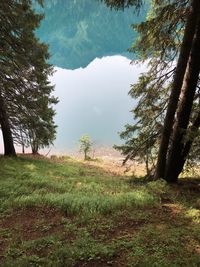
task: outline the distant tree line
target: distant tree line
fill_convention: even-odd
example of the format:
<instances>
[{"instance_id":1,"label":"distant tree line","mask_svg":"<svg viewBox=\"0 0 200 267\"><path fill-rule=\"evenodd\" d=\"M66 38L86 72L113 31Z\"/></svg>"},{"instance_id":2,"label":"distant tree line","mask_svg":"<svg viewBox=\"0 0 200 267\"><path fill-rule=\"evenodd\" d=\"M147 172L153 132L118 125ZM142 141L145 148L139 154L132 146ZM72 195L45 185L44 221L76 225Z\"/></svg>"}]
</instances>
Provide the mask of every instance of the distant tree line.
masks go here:
<instances>
[{"instance_id":1,"label":"distant tree line","mask_svg":"<svg viewBox=\"0 0 200 267\"><path fill-rule=\"evenodd\" d=\"M138 83L133 85L129 93L131 97L139 99L138 103L132 112L137 122L133 125L126 125L124 130L121 134L121 138L125 140L125 144L117 147L126 157L125 161L129 159L139 158L145 160L149 174L153 171L155 179L162 178L169 182L177 182L178 177L187 161L193 160L193 162L199 161L200 151L199 143L200 139L199 131L200 123L200 95L199 84L200 62L200 0L152 0L150 8L145 22L132 26L139 32L139 38L129 51L136 52L141 60L148 60L149 64L149 72L140 75ZM122 9L126 7L133 6L140 10L146 1L138 0L103 0L108 6Z\"/></svg>"},{"instance_id":2,"label":"distant tree line","mask_svg":"<svg viewBox=\"0 0 200 267\"><path fill-rule=\"evenodd\" d=\"M31 146L33 153L37 153L39 149L50 145L55 138L56 128L53 119L55 112L52 106L59 101L52 95L54 88L47 79L53 72L52 66L47 63L49 57L48 46L37 39L35 35L35 31L43 17L41 14L36 14L32 8L32 0L8 0L6 1L0 1L0 17L1 25L0 32L1 36L0 43L0 99L0 125L2 132L4 144L4 155L15 156L16 154L14 144L18 144L22 146L24 152L25 147ZM43 1L38 1L40 5Z\"/></svg>"}]
</instances>

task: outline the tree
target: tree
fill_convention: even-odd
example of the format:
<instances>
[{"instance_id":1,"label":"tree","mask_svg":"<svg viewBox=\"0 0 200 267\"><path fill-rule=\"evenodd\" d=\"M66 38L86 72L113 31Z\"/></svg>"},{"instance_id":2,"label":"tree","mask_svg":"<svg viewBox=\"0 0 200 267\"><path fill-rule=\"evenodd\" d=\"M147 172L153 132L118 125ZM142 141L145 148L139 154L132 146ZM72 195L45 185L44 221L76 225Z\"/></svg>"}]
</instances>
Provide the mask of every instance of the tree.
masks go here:
<instances>
[{"instance_id":1,"label":"tree","mask_svg":"<svg viewBox=\"0 0 200 267\"><path fill-rule=\"evenodd\" d=\"M199 74L198 60L199 56L198 51L198 24L200 13L200 2L197 0L188 1L184 0L179 1L175 0L171 1L167 0L157 0L153 2L146 21L134 27L139 31L139 38L131 50L138 53L141 59L148 59L150 69L147 74L143 74L137 83L130 92L132 96L140 97L139 103L134 110L137 121L132 133L129 125L121 136L127 138L126 145L121 147L122 152L129 158L132 158L138 154L135 145L131 147L132 141L137 141L139 149L139 153L146 150L148 155L153 150L154 156L158 154L157 166L155 174L155 178L163 178L169 182L176 182L179 174L182 170L183 166L197 135L199 124L198 120L199 108L194 109L195 103L194 99L199 98L197 91L197 86ZM147 104L154 110L145 115ZM173 68L173 61L178 58L176 69ZM166 87L165 102L161 98ZM155 150L158 148L160 139L161 139L159 153ZM158 128L155 127L155 121L158 121ZM188 141L190 131L193 134ZM153 127L149 126L152 122ZM150 96L154 92L153 97ZM163 121L164 115L166 119ZM147 129L143 131L143 127ZM156 140L152 139L156 136ZM149 143L151 148L149 150Z\"/></svg>"},{"instance_id":2,"label":"tree","mask_svg":"<svg viewBox=\"0 0 200 267\"><path fill-rule=\"evenodd\" d=\"M133 7L140 9L144 2L143 0L100 0L103 1L107 4L106 5L112 8L121 9L127 8L131 6L135 6Z\"/></svg>"},{"instance_id":3,"label":"tree","mask_svg":"<svg viewBox=\"0 0 200 267\"><path fill-rule=\"evenodd\" d=\"M0 18L3 22L1 29L0 63L1 67L0 74L0 80L1 86L0 90L1 102L3 101L0 111L0 123L4 139L5 155L16 155L13 143L13 137L16 144L21 142L24 146L30 144L27 140L28 133L33 129L34 125L30 123L34 119L39 122L41 134L45 132L45 127L53 132L48 136L51 140L55 134L55 126L53 122L54 112L51 105L56 103L57 99L51 96L53 89L48 83L48 77L52 72L52 67L46 62L49 57L48 48L45 44L39 42L35 35L35 30L38 26L43 16L35 13L32 9L32 1L28 0L10 0L5 2L0 2ZM49 114L48 119L45 121L44 111ZM45 138L43 145L47 143ZM44 138L40 138L40 141L44 140ZM42 1L37 1L41 4ZM37 133L37 138L39 137Z\"/></svg>"},{"instance_id":4,"label":"tree","mask_svg":"<svg viewBox=\"0 0 200 267\"><path fill-rule=\"evenodd\" d=\"M80 151L84 153L84 160L88 160L90 158L88 154L91 151L93 143L92 142L89 135L84 135L80 138L79 143L80 141Z\"/></svg>"},{"instance_id":5,"label":"tree","mask_svg":"<svg viewBox=\"0 0 200 267\"><path fill-rule=\"evenodd\" d=\"M55 113L51 108L47 107L46 106L46 110L43 110L39 119L37 118L39 117L35 118L38 119L35 121L33 120L29 121L28 133L29 143L32 149L32 154L37 154L40 148L49 147L53 142L55 138L56 134L56 127L53 120L53 117Z\"/></svg>"},{"instance_id":6,"label":"tree","mask_svg":"<svg viewBox=\"0 0 200 267\"><path fill-rule=\"evenodd\" d=\"M139 79L138 83L132 85L128 95L139 100L135 108L131 111L133 115L135 123L134 125L127 124L124 131L120 135L121 138L125 140L125 144L114 147L120 151L126 156L124 161L124 165L128 159L132 160L136 159L140 161L145 162L147 175L152 175L152 172L155 167L158 149L158 141L163 123L164 117L164 112L166 108L169 89L169 86L166 87L162 85L165 83L165 79L158 81L153 80L154 74L151 70L147 73L142 75ZM169 75L173 73L173 68L169 74ZM159 88L159 95L157 92L157 88ZM157 64L153 64L154 66Z\"/></svg>"},{"instance_id":7,"label":"tree","mask_svg":"<svg viewBox=\"0 0 200 267\"><path fill-rule=\"evenodd\" d=\"M0 96L0 123L3 135L4 145L4 152L5 156L16 156L16 154L13 142L12 134L11 130L8 115L5 106L4 100L1 94Z\"/></svg>"},{"instance_id":8,"label":"tree","mask_svg":"<svg viewBox=\"0 0 200 267\"><path fill-rule=\"evenodd\" d=\"M44 60L41 63L41 57L38 65L35 65L35 72L32 76L33 81L29 80L25 90L23 90L23 97L20 93L16 99L16 108L18 112L18 116L12 116L12 112L10 115L12 123L12 127L15 143L20 144L24 143L32 148L33 154L36 154L40 148L44 148L45 146L49 146L55 138L56 130L56 126L53 119L55 114L53 107L54 104L57 104L58 99L51 95L54 89L54 85L53 87L48 80L48 76L52 74L53 70L50 65L46 64ZM42 47L46 50L48 47Z\"/></svg>"},{"instance_id":9,"label":"tree","mask_svg":"<svg viewBox=\"0 0 200 267\"><path fill-rule=\"evenodd\" d=\"M164 178L168 179L165 174L166 168L167 153L168 151L170 138L174 121L174 119L177 108L182 85L187 66L192 45L192 41L194 37L195 32L198 18L200 13L200 2L197 0L193 0L189 9L189 14L187 18L184 34L183 40L181 46L180 52L173 83L167 111L164 124L163 129L160 146L158 156L157 166L155 176L155 178L166 177Z\"/></svg>"},{"instance_id":10,"label":"tree","mask_svg":"<svg viewBox=\"0 0 200 267\"><path fill-rule=\"evenodd\" d=\"M171 143L166 164L165 179L170 182L176 182L181 171L183 167L183 163L189 151L186 154L185 145L185 141L184 139L186 135L186 131L189 125L189 122L194 100L200 71L200 19L199 19L196 27L196 31L193 39L192 46L187 64L187 68L185 72L185 76L182 84L181 95L179 101L179 106L178 104L176 119L173 128L172 139ZM194 123L197 127L198 121L198 116L197 119ZM199 15L200 13L200 8L199 9ZM200 1L198 5L200 6Z\"/></svg>"}]
</instances>

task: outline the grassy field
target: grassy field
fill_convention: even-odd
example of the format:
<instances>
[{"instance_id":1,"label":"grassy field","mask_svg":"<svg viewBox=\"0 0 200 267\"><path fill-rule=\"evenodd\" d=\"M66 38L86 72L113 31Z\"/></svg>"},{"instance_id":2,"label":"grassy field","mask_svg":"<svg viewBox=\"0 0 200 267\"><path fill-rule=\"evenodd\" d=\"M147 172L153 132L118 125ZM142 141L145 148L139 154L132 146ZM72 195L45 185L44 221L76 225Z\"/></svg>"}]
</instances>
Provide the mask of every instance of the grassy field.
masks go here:
<instances>
[{"instance_id":1,"label":"grassy field","mask_svg":"<svg viewBox=\"0 0 200 267\"><path fill-rule=\"evenodd\" d=\"M7 267L27 267L31 266L64 267L101 267L112 266L116 267L127 266L151 267L200 266L200 201L199 196L200 188L198 179L181 179L180 185L172 186L166 185L164 181L147 182L144 178L121 176L103 168L103 163L96 166L67 158L53 160L24 158L10 159L1 157L0 162L0 202L0 266Z\"/></svg>"}]
</instances>

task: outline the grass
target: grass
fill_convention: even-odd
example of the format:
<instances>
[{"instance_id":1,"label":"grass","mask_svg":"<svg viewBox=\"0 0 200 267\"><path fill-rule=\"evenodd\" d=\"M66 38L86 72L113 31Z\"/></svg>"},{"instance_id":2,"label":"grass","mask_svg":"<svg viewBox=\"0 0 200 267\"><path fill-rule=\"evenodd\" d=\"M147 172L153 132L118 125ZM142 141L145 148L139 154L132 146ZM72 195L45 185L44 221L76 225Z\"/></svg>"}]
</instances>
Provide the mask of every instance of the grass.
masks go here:
<instances>
[{"instance_id":1,"label":"grass","mask_svg":"<svg viewBox=\"0 0 200 267\"><path fill-rule=\"evenodd\" d=\"M16 159L1 157L0 162L1 173L0 178L1 185L0 190L0 265L4 267L42 266L53 267L73 267L86 266L90 267L121 266L131 267L136 266L146 267L174 266L200 266L200 237L199 188L197 179L181 179L180 185L170 186L163 181L157 181L149 182L142 178L133 178L114 174L107 169L103 170L103 161L96 165L88 164L65 157L60 159L56 158L51 160L43 159L35 159L20 157Z\"/></svg>"}]
</instances>

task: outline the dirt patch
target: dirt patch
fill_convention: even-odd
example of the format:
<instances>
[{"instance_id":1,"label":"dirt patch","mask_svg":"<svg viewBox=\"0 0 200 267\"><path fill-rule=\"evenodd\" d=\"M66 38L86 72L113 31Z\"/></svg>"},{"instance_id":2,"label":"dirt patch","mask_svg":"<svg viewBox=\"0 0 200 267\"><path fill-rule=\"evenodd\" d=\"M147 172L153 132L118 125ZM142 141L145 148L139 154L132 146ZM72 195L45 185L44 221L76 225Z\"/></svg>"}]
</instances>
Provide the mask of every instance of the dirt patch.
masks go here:
<instances>
[{"instance_id":1,"label":"dirt patch","mask_svg":"<svg viewBox=\"0 0 200 267\"><path fill-rule=\"evenodd\" d=\"M184 209L183 207L177 204L167 203L165 204L163 204L162 207L165 212L168 212L172 215L170 216L175 216L180 214L183 213Z\"/></svg>"},{"instance_id":2,"label":"dirt patch","mask_svg":"<svg viewBox=\"0 0 200 267\"><path fill-rule=\"evenodd\" d=\"M54 234L58 234L59 235L63 233L64 227L62 222L63 214L59 211L55 209L46 208L42 207L33 207L31 208L14 210L12 214L7 216L0 220L0 227L1 231L0 238L0 253L3 254L10 242L10 238L11 236L12 240L18 239L26 241L44 237ZM6 231L10 236L6 236L4 235Z\"/></svg>"},{"instance_id":3,"label":"dirt patch","mask_svg":"<svg viewBox=\"0 0 200 267\"><path fill-rule=\"evenodd\" d=\"M148 223L147 221L142 219L140 220L129 220L125 219L124 221L116 222L116 226L108 232L109 239L117 239L132 238L136 231L138 231L143 225Z\"/></svg>"},{"instance_id":4,"label":"dirt patch","mask_svg":"<svg viewBox=\"0 0 200 267\"><path fill-rule=\"evenodd\" d=\"M128 265L124 262L120 262L116 260L105 262L107 261L102 262L104 261L97 261L93 260L89 262L81 262L81 261L75 264L74 267L124 267Z\"/></svg>"},{"instance_id":5,"label":"dirt patch","mask_svg":"<svg viewBox=\"0 0 200 267\"><path fill-rule=\"evenodd\" d=\"M123 159L123 158L106 157L102 157L101 159L100 157L100 161L88 161L84 162L85 166L86 164L88 168L90 166L100 168L106 172L111 175L120 176L133 176L131 175L136 174L139 176L144 176L145 174L145 169L144 164L140 163L139 163L136 161L131 161L131 163L127 163L126 165L122 165Z\"/></svg>"},{"instance_id":6,"label":"dirt patch","mask_svg":"<svg viewBox=\"0 0 200 267\"><path fill-rule=\"evenodd\" d=\"M195 251L198 252L196 253L200 255L200 246L196 247Z\"/></svg>"},{"instance_id":7,"label":"dirt patch","mask_svg":"<svg viewBox=\"0 0 200 267\"><path fill-rule=\"evenodd\" d=\"M131 218L127 216L123 217L113 218L113 223L109 226L106 222L102 224L101 222L96 222L97 228L93 227L90 229L90 233L94 239L100 242L102 241L108 243L112 240L128 239L133 237L133 236L140 228L146 224L151 223L144 219Z\"/></svg>"},{"instance_id":8,"label":"dirt patch","mask_svg":"<svg viewBox=\"0 0 200 267\"><path fill-rule=\"evenodd\" d=\"M132 238L134 234L138 232L143 227L150 224L155 225L166 224L170 224L177 220L177 215L178 215L182 212L182 208L177 205L171 204L167 204L162 206L162 208L152 208L144 209L143 212L148 216L145 218L130 218L129 216L115 220L115 223L112 229L108 229L110 230L106 232L109 237L109 239L115 239Z\"/></svg>"},{"instance_id":9,"label":"dirt patch","mask_svg":"<svg viewBox=\"0 0 200 267\"><path fill-rule=\"evenodd\" d=\"M3 255L5 251L9 244L9 242L5 240L4 241L0 235L0 263L2 261L3 257Z\"/></svg>"}]
</instances>

